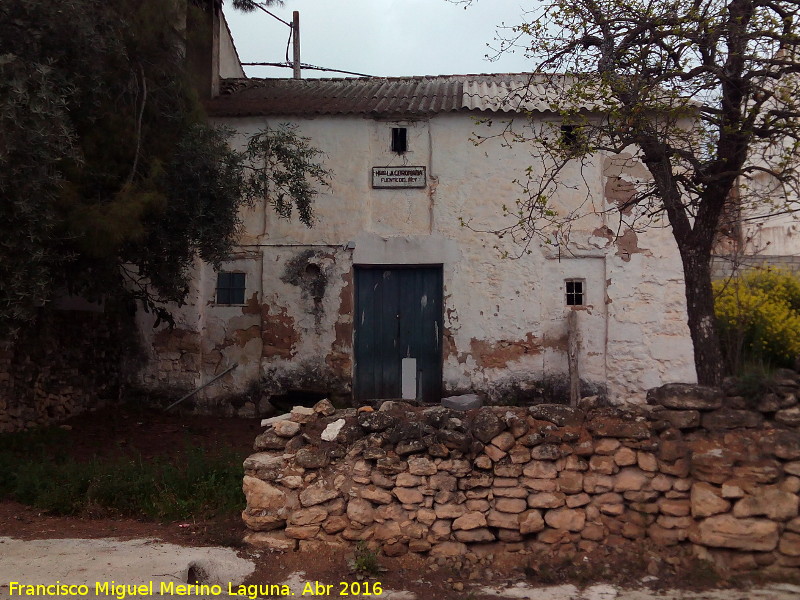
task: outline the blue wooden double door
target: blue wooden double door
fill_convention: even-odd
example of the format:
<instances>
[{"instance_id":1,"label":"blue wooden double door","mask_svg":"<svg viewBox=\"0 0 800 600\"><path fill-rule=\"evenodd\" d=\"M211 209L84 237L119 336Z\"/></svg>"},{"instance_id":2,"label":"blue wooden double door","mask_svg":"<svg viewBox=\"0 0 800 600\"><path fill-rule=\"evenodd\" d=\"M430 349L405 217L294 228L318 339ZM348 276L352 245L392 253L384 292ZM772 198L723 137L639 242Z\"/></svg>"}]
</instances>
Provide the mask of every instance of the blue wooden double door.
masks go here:
<instances>
[{"instance_id":1,"label":"blue wooden double door","mask_svg":"<svg viewBox=\"0 0 800 600\"><path fill-rule=\"evenodd\" d=\"M443 287L441 266L387 267L356 267L355 268L354 365L354 397L359 400L403 397L401 392L416 389L416 398L426 402L438 402L441 396L442 382L442 325L443 317L442 294Z\"/></svg>"}]
</instances>

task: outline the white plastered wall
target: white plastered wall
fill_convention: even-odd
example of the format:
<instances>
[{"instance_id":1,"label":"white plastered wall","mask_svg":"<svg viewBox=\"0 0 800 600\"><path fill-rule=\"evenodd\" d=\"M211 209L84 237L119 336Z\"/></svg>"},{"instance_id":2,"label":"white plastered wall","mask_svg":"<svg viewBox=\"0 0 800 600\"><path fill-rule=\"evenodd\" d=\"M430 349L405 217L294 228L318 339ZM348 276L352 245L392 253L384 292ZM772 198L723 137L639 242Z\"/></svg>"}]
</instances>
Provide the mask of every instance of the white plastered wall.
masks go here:
<instances>
[{"instance_id":1,"label":"white plastered wall","mask_svg":"<svg viewBox=\"0 0 800 600\"><path fill-rule=\"evenodd\" d=\"M569 246L560 247L534 241L518 260L501 257L503 250L515 255L520 248L512 241L480 230L496 230L503 222L503 205L513 205L521 190L514 182L534 160L524 146L506 147L494 139L477 146L468 141L481 126L467 113L451 113L418 120L379 120L357 116L269 119L270 125L291 121L325 153L325 166L335 173L329 189L321 191L315 206L316 224L311 228L278 218L266 204L247 210L241 253L226 269L247 271L249 307L220 307L213 305L215 274L205 266L197 302L189 309L202 340L203 381L233 362L245 365L208 394L241 392L256 377L290 386L328 385L347 393L352 371L352 268L354 264L442 264L444 282L444 339L443 380L445 391L480 390L499 402L504 395L533 394L542 379L564 380L566 361L566 320L564 279L584 279L587 305L579 310L580 370L588 392L606 389L613 400L642 400L645 389L670 381L695 381L693 361L686 320L680 261L668 228L639 233L631 246L596 234L606 225L603 172L600 165L565 173L573 188L565 188L553 205L565 210L580 201L588 213L573 224ZM429 184L423 189L372 189L372 166L426 166ZM267 122L264 118L224 119L223 124L236 130L239 145ZM390 151L391 127L408 128L409 151L401 156ZM260 327L260 337L247 333L252 327Z\"/></svg>"}]
</instances>

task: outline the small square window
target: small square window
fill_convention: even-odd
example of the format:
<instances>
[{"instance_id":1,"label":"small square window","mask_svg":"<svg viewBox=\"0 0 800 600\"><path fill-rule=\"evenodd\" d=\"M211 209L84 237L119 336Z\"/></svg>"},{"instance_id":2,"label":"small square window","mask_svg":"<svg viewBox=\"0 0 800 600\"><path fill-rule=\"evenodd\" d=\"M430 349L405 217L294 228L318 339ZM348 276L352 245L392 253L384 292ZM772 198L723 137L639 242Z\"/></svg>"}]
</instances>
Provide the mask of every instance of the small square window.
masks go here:
<instances>
[{"instance_id":1,"label":"small square window","mask_svg":"<svg viewBox=\"0 0 800 600\"><path fill-rule=\"evenodd\" d=\"M219 272L217 280L216 297L216 304L230 305L245 304L245 273L231 272Z\"/></svg>"},{"instance_id":2,"label":"small square window","mask_svg":"<svg viewBox=\"0 0 800 600\"><path fill-rule=\"evenodd\" d=\"M561 143L564 148L570 150L577 150L581 145L583 141L581 135L580 127L573 125L561 125L560 129L561 133Z\"/></svg>"},{"instance_id":3,"label":"small square window","mask_svg":"<svg viewBox=\"0 0 800 600\"><path fill-rule=\"evenodd\" d=\"M401 154L405 153L408 149L407 142L407 128L392 128L391 150L396 153Z\"/></svg>"},{"instance_id":4,"label":"small square window","mask_svg":"<svg viewBox=\"0 0 800 600\"><path fill-rule=\"evenodd\" d=\"M571 306L584 306L584 296L585 292L584 287L584 280L580 279L565 279L566 305Z\"/></svg>"}]
</instances>

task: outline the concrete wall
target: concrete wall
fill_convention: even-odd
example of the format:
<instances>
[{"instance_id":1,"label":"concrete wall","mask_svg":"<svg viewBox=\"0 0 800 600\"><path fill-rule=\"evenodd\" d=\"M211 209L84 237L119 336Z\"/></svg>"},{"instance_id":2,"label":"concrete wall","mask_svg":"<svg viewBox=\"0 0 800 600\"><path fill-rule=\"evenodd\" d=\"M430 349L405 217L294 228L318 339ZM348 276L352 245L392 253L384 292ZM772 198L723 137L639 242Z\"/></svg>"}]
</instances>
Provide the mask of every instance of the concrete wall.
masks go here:
<instances>
[{"instance_id":1,"label":"concrete wall","mask_svg":"<svg viewBox=\"0 0 800 600\"><path fill-rule=\"evenodd\" d=\"M563 380L566 372L566 315L564 278L583 278L586 283L586 306L579 310L580 367L586 393L607 391L611 399L642 394L641 390L671 381L695 381L691 345L686 324L681 265L668 229L653 228L640 234L623 226L606 211L619 201L616 183L639 174L600 156L581 173L577 168L564 174L566 186L552 204L557 211L580 213L558 246L535 240L526 247L488 232L509 223L502 206L512 207L522 191L514 180L524 176L525 167L540 168L523 145L506 146L496 139L477 146L469 142L474 132L491 133L491 129L474 121L470 113L436 115L429 120L387 122L353 115L290 120L326 154L325 165L334 172L331 189L321 192L315 207L316 225L312 228L278 218L266 202L248 211L240 252L223 268L247 273L247 304L241 307L213 305L216 276L208 266L198 265L197 287L179 319L180 348L169 347L173 334L149 331L143 317L142 328L153 359L141 376L148 386L190 386L206 381L236 361L241 366L206 393L206 399L245 391L260 375L270 394L293 388L349 393L352 376L353 265L442 264L444 283L443 380L446 391L478 390L499 402L539 396L543 379ZM372 166L426 166L429 184L423 189L372 189ZM239 132L238 144L263 127L265 119L245 118L222 121ZM408 127L409 151L401 156L390 151L391 127ZM304 267L312 263L315 280L309 281ZM290 119L274 119L271 126ZM521 258L503 258L504 252Z\"/></svg>"}]
</instances>

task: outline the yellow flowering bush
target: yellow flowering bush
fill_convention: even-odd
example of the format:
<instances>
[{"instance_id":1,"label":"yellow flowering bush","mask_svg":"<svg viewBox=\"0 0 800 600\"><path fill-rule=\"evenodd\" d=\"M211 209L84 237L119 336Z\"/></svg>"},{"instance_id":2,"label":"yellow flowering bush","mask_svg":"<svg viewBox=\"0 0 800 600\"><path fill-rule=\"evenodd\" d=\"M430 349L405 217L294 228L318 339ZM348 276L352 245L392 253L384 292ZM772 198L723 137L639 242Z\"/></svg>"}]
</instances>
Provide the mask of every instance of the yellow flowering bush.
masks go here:
<instances>
[{"instance_id":1,"label":"yellow flowering bush","mask_svg":"<svg viewBox=\"0 0 800 600\"><path fill-rule=\"evenodd\" d=\"M722 344L731 372L737 372L744 359L760 361L777 366L790 366L800 354L800 280L790 271L778 269L751 270L738 277L714 282L715 310L719 325Z\"/></svg>"}]
</instances>

